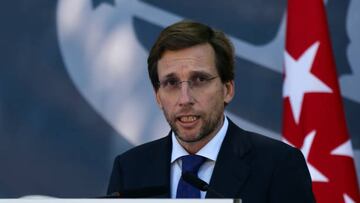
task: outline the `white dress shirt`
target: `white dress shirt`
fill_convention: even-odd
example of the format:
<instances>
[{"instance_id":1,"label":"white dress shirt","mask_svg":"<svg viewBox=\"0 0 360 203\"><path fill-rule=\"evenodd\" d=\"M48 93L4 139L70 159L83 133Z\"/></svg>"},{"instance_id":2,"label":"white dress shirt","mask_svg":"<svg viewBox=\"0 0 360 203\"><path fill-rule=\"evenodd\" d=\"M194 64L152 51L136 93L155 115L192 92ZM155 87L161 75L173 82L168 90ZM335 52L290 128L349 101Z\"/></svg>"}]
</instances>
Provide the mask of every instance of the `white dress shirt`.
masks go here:
<instances>
[{"instance_id":1,"label":"white dress shirt","mask_svg":"<svg viewBox=\"0 0 360 203\"><path fill-rule=\"evenodd\" d=\"M201 149L195 154L201 156L208 158L200 168L198 173L198 177L208 183L210 182L211 175L212 175L217 157L220 150L221 145L223 141L228 128L228 121L225 115L224 121L223 125L217 134ZM171 188L171 198L176 198L176 195L178 183L181 176L182 164L180 157L184 156L189 154L179 143L175 136L174 132L172 132L172 143L171 166L170 182ZM201 191L201 198L205 198L206 192Z\"/></svg>"}]
</instances>

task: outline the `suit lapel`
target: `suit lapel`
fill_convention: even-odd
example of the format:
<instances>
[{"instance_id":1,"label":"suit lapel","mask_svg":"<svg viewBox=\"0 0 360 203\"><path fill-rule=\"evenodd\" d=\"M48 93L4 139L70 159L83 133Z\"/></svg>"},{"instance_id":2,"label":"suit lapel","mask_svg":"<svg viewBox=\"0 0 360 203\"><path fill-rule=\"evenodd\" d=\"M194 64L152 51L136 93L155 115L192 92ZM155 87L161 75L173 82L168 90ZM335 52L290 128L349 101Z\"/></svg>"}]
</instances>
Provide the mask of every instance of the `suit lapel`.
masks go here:
<instances>
[{"instance_id":1,"label":"suit lapel","mask_svg":"<svg viewBox=\"0 0 360 203\"><path fill-rule=\"evenodd\" d=\"M248 176L250 171L250 167L245 160L245 156L251 149L251 144L250 142L242 130L236 126L233 122L229 120L229 127L219 153L210 182L210 187L217 192L227 198L232 198L236 197L239 193ZM216 198L216 195L208 191L206 198Z\"/></svg>"},{"instance_id":2,"label":"suit lapel","mask_svg":"<svg viewBox=\"0 0 360 203\"><path fill-rule=\"evenodd\" d=\"M159 145L158 144L156 148L154 148L152 153L154 158L152 160L148 160L150 165L151 165L148 169L152 171L147 171L147 179L145 182L149 184L148 187L163 187L165 188L167 192L162 195L156 196L156 198L170 198L170 165L171 153L172 145L171 136L167 136L161 139Z\"/></svg>"}]
</instances>

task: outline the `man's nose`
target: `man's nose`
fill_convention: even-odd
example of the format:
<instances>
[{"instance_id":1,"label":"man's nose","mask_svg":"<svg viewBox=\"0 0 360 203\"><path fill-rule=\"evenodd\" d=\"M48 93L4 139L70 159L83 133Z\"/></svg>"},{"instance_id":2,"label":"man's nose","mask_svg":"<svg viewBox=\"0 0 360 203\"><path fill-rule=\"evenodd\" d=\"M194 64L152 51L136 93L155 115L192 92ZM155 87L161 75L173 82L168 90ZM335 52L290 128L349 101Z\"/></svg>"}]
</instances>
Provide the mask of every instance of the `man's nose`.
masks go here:
<instances>
[{"instance_id":1,"label":"man's nose","mask_svg":"<svg viewBox=\"0 0 360 203\"><path fill-rule=\"evenodd\" d=\"M194 103L194 98L193 98L191 89L189 83L186 81L185 81L181 83L179 91L179 105L183 106L185 105L189 105Z\"/></svg>"}]
</instances>

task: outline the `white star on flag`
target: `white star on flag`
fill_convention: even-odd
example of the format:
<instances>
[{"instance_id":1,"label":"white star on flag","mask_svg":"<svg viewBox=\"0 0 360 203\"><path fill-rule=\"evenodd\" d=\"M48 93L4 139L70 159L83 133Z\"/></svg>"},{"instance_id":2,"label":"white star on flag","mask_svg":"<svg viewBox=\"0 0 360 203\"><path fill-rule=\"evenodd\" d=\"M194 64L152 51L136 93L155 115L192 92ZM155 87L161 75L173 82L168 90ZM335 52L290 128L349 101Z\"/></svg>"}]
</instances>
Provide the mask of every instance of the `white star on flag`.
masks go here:
<instances>
[{"instance_id":1,"label":"white star on flag","mask_svg":"<svg viewBox=\"0 0 360 203\"><path fill-rule=\"evenodd\" d=\"M350 140L348 140L333 150L331 151L331 155L347 156L353 158L354 156Z\"/></svg>"},{"instance_id":2,"label":"white star on flag","mask_svg":"<svg viewBox=\"0 0 360 203\"><path fill-rule=\"evenodd\" d=\"M318 92L330 93L333 91L329 87L313 74L311 73L311 69L318 49L320 44L319 42L315 42L300 56L298 60L294 59L286 50L285 53L285 76L283 93L283 97L289 97L291 107L295 121L299 123L300 116L304 95L305 93Z\"/></svg>"},{"instance_id":3,"label":"white star on flag","mask_svg":"<svg viewBox=\"0 0 360 203\"><path fill-rule=\"evenodd\" d=\"M345 203L356 203L351 197L346 194L343 194L344 202Z\"/></svg>"},{"instance_id":4,"label":"white star on flag","mask_svg":"<svg viewBox=\"0 0 360 203\"><path fill-rule=\"evenodd\" d=\"M313 182L327 182L329 181L327 177L324 175L310 163L309 164L308 159L311 147L316 134L316 131L314 130L307 134L305 138L302 146L301 149L300 149L304 156L311 176ZM283 137L283 141L288 144L294 147L294 145L284 138Z\"/></svg>"}]
</instances>

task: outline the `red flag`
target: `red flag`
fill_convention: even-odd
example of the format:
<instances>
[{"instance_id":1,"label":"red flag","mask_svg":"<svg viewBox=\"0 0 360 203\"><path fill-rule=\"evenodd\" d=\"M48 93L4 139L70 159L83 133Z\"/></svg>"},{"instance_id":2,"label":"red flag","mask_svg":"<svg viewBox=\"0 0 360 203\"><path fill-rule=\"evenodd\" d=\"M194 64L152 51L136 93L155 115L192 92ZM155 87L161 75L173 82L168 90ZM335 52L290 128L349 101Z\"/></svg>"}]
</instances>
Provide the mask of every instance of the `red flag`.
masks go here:
<instances>
[{"instance_id":1,"label":"red flag","mask_svg":"<svg viewBox=\"0 0 360 203\"><path fill-rule=\"evenodd\" d=\"M286 37L285 64L285 73L283 93L284 101L283 124L283 135L286 142L300 149L306 159L313 183L313 189L317 202L321 203L342 202L360 202L359 189L355 170L352 147L345 121L341 98L328 30L323 0L288 0L287 28Z\"/></svg>"}]
</instances>

